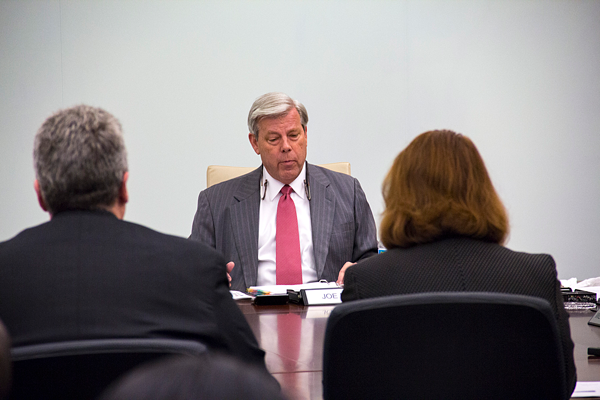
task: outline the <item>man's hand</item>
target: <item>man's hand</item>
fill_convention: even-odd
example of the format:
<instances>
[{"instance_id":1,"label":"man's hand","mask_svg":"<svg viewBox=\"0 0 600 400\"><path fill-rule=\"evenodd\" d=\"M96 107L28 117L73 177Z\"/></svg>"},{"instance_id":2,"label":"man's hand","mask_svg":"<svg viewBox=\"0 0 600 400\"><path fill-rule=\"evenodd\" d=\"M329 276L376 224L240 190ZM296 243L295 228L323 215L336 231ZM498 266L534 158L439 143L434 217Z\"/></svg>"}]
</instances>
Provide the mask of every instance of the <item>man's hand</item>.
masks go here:
<instances>
[{"instance_id":1,"label":"man's hand","mask_svg":"<svg viewBox=\"0 0 600 400\"><path fill-rule=\"evenodd\" d=\"M231 281L232 279L230 274L234 267L235 266L233 261L231 261L226 264L226 265L228 281L229 281L229 287L231 287Z\"/></svg>"},{"instance_id":2,"label":"man's hand","mask_svg":"<svg viewBox=\"0 0 600 400\"><path fill-rule=\"evenodd\" d=\"M339 286L343 286L344 282L344 277L346 269L351 266L356 264L357 263L347 262L346 262L342 268L339 273L338 278L336 282Z\"/></svg>"}]
</instances>

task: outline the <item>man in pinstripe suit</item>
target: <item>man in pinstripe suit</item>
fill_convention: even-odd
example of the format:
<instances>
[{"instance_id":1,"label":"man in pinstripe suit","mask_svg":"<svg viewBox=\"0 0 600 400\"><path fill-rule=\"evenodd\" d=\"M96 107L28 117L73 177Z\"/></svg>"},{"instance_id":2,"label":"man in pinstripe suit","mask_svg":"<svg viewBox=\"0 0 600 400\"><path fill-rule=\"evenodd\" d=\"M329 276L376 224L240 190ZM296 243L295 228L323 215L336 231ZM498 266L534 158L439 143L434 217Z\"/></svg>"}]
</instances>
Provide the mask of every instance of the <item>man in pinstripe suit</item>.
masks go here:
<instances>
[{"instance_id":1,"label":"man in pinstripe suit","mask_svg":"<svg viewBox=\"0 0 600 400\"><path fill-rule=\"evenodd\" d=\"M307 131L308 116L304 105L282 93L268 93L255 100L248 117L249 140L255 152L261 156L262 166L247 174L211 187L201 192L198 199L198 208L193 222L191 239L203 242L221 251L229 262L232 289L244 291L248 286L276 284L275 245L277 206L284 184L293 188L291 195L297 212L303 283L320 280L335 281L343 276L343 267L377 253L376 229L373 216L359 182L350 176L306 163Z\"/></svg>"}]
</instances>

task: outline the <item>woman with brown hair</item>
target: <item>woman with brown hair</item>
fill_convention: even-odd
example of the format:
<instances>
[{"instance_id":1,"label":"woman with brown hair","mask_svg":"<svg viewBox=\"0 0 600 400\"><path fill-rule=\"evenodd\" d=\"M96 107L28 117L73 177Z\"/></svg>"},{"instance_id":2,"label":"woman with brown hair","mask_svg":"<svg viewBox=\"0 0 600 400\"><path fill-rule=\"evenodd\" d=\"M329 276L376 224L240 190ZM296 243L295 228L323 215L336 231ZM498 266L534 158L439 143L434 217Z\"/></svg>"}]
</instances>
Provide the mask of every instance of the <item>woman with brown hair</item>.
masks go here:
<instances>
[{"instance_id":1,"label":"woman with brown hair","mask_svg":"<svg viewBox=\"0 0 600 400\"><path fill-rule=\"evenodd\" d=\"M414 139L396 158L383 183L383 196L386 205L380 227L380 239L389 251L361 261L345 271L342 301L401 294L448 291L491 292L528 295L543 298L549 302L556 316L561 337L570 394L575 384L575 370L573 358L573 348L567 314L564 307L554 260L550 255L515 252L503 246L508 234L508 219L505 209L492 184L482 159L474 144L469 138L448 130L437 130L423 133Z\"/></svg>"}]
</instances>

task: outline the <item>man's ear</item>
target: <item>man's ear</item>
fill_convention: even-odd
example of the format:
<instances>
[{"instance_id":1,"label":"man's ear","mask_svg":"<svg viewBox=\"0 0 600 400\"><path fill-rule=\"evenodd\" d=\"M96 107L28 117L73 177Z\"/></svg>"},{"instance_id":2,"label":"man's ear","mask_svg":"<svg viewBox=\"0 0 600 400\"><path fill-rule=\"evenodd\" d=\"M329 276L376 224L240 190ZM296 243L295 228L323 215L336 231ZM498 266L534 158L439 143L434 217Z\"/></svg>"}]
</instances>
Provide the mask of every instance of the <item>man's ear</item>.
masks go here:
<instances>
[{"instance_id":1,"label":"man's ear","mask_svg":"<svg viewBox=\"0 0 600 400\"><path fill-rule=\"evenodd\" d=\"M39 205L44 210L42 211L48 212L48 209L45 201L42 195L38 180L36 178L34 181L34 189L37 195Z\"/></svg>"},{"instance_id":2,"label":"man's ear","mask_svg":"<svg viewBox=\"0 0 600 400\"><path fill-rule=\"evenodd\" d=\"M249 133L249 140L256 154L260 155L260 151L258 145L257 137L252 133Z\"/></svg>"},{"instance_id":3,"label":"man's ear","mask_svg":"<svg viewBox=\"0 0 600 400\"><path fill-rule=\"evenodd\" d=\"M128 176L128 171L124 173L123 179L119 192L118 202L123 205L125 205L128 201L128 192L126 184L127 184Z\"/></svg>"}]
</instances>

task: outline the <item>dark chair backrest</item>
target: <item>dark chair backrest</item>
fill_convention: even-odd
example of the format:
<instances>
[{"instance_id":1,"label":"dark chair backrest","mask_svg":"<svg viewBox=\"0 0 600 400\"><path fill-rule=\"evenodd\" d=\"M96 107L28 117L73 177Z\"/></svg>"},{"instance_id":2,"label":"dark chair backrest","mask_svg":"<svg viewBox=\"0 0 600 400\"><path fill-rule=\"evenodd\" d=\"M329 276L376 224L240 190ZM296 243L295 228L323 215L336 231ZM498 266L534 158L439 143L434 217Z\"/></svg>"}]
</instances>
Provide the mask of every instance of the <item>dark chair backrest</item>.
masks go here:
<instances>
[{"instance_id":1,"label":"dark chair backrest","mask_svg":"<svg viewBox=\"0 0 600 400\"><path fill-rule=\"evenodd\" d=\"M13 384L8 398L12 400L29 399L94 399L115 379L140 364L163 356L176 354L199 355L207 350L205 345L196 341L186 340L153 338L149 339L126 338L124 339L102 339L59 342L18 347L14 347L11 351L13 363Z\"/></svg>"},{"instance_id":2,"label":"dark chair backrest","mask_svg":"<svg viewBox=\"0 0 600 400\"><path fill-rule=\"evenodd\" d=\"M391 296L355 301L337 306L330 315L325 333L323 372L324 399L489 399L567 399L565 369L557 324L548 302L542 299L528 296L488 293L441 292Z\"/></svg>"},{"instance_id":3,"label":"dark chair backrest","mask_svg":"<svg viewBox=\"0 0 600 400\"><path fill-rule=\"evenodd\" d=\"M9 334L6 328L0 319L0 400L4 400L7 395L11 384L11 378L12 370L10 352L11 342Z\"/></svg>"}]
</instances>

